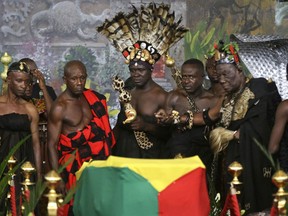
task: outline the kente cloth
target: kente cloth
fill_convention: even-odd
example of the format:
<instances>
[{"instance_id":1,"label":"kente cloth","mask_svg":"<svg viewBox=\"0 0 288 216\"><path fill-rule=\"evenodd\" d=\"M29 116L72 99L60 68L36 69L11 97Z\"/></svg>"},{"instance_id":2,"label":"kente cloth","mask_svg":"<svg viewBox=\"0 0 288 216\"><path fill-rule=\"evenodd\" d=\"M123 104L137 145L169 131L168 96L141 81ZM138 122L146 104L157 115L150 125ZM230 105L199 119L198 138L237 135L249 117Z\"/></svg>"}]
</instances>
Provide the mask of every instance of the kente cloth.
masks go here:
<instances>
[{"instance_id":1,"label":"kente cloth","mask_svg":"<svg viewBox=\"0 0 288 216\"><path fill-rule=\"evenodd\" d=\"M58 146L59 164L63 164L72 157L73 159L64 170L62 176L68 190L73 186L76 182L75 172L79 170L83 163L83 162L88 161L91 159L96 160L105 160L111 153L111 149L115 142L115 138L110 126L108 113L107 108L106 100L105 96L94 91L90 90L85 90L83 93L86 99L90 106L92 115L92 120L81 130L65 135L61 133ZM73 204L73 200L70 203L71 206ZM75 150L75 156L72 155Z\"/></svg>"},{"instance_id":2,"label":"kente cloth","mask_svg":"<svg viewBox=\"0 0 288 216\"><path fill-rule=\"evenodd\" d=\"M31 134L30 131L30 121L27 114L9 113L11 114L0 115L0 164L8 154L9 150L13 147L20 141L26 137ZM13 156L15 157L18 163L25 161L29 161L35 165L34 157L34 153L31 139L30 138L23 143ZM17 210L20 216L21 207L20 209L21 186L20 184L21 178L20 168L16 173L15 180L16 198ZM6 212L5 204L5 200L6 196L4 195L0 201L0 216L2 211ZM9 191L7 186L4 190L5 190L5 194ZM36 179L30 179L33 181Z\"/></svg>"},{"instance_id":3,"label":"kente cloth","mask_svg":"<svg viewBox=\"0 0 288 216\"><path fill-rule=\"evenodd\" d=\"M167 140L162 138L163 137L156 136L148 132L145 133L149 140L154 145L148 149L143 149L139 146L134 134L134 131L131 129L130 124L123 124L123 122L126 118L123 107L122 106L120 112L118 115L116 126L117 130L116 146L112 150L112 155L124 157L135 158L151 158L155 159L160 158L168 158L167 152L166 145ZM142 118L145 122L153 124L157 124L156 120L154 116L142 116Z\"/></svg>"},{"instance_id":4,"label":"kente cloth","mask_svg":"<svg viewBox=\"0 0 288 216\"><path fill-rule=\"evenodd\" d=\"M40 95L40 91L41 91L40 87L38 83L35 83L33 86L32 92L32 96L30 97L38 99L45 97L42 95ZM46 85L46 86L48 93L53 101L57 98L57 96L54 90L51 86Z\"/></svg>"},{"instance_id":5,"label":"kente cloth","mask_svg":"<svg viewBox=\"0 0 288 216\"><path fill-rule=\"evenodd\" d=\"M207 135L206 134L206 126L198 126L194 125L191 130L185 130L183 131L175 129L173 132L171 137L167 143L168 150L171 158L173 158L178 155L178 157L180 153L182 157L189 157L193 156L198 155L206 167L207 173L210 173L211 169L211 165L213 160L213 153L210 147Z\"/></svg>"},{"instance_id":6,"label":"kente cloth","mask_svg":"<svg viewBox=\"0 0 288 216\"><path fill-rule=\"evenodd\" d=\"M244 167L239 179L242 183L240 190L239 202L241 209L245 209L245 215L250 213L263 211L271 208L273 198L272 194L276 191L276 189L271 180L274 170L271 163L264 153L254 140L257 140L262 147L267 150L269 140L273 124L276 108L280 101L280 96L274 83L269 83L263 78L256 78L250 80L246 85L254 94L256 98L248 100L248 109L245 115L242 119L235 120L231 122L227 129L235 131L236 130L240 130L240 139L230 141L228 146L224 153L224 159L220 162L222 166L223 187L227 187L225 193L222 193L222 197L226 196L229 185L227 183L232 181L232 176L227 173L228 167L232 162L237 161Z\"/></svg>"},{"instance_id":7,"label":"kente cloth","mask_svg":"<svg viewBox=\"0 0 288 216\"><path fill-rule=\"evenodd\" d=\"M80 170L76 173L79 185L75 195L74 210L75 215L112 216L159 216L205 216L209 215L210 209L210 204L206 182L205 167L198 156L180 159L139 159L110 156L106 161L93 161L89 163L84 163Z\"/></svg>"}]
</instances>

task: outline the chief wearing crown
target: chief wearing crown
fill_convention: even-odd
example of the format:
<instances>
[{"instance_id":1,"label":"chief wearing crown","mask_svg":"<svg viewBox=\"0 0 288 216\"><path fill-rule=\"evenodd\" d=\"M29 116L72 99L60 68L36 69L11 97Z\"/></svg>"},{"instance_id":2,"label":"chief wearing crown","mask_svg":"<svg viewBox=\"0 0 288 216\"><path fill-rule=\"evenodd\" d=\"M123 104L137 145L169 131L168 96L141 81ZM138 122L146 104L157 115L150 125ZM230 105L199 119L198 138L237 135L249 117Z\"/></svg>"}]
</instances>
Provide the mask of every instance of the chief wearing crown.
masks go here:
<instances>
[{"instance_id":1,"label":"chief wearing crown","mask_svg":"<svg viewBox=\"0 0 288 216\"><path fill-rule=\"evenodd\" d=\"M225 43L221 41L218 45L215 45L215 50L214 55L216 63L216 69L219 76L219 80L225 91L226 96L221 108L222 116L221 120L217 128L212 131L210 135L210 141L215 153L221 159L222 173L219 174L224 181L220 190L225 198L229 186L227 183L231 182L232 178L227 172L228 167L232 162L238 161L244 168L239 180L243 182L239 201L241 209L245 210L245 215L250 213L259 212L267 210L271 207L273 190L274 190L271 180L274 171L270 162L260 148L267 149L270 134L273 123L273 118L276 107L274 103L275 99L280 97L274 82L269 82L263 78L254 78L248 79L245 75L244 71L245 65L242 64L238 54L238 47L235 42Z\"/></svg>"},{"instance_id":2,"label":"chief wearing crown","mask_svg":"<svg viewBox=\"0 0 288 216\"><path fill-rule=\"evenodd\" d=\"M175 22L175 18L174 13L169 12L171 6L163 4L157 5L151 2L148 6L141 6L140 11L134 7L132 12L127 14L120 12L110 21L107 20L103 25L97 28L98 32L102 33L125 58L125 63L128 64L131 78L134 84L134 88L130 91L131 99L129 102L136 112L137 116L134 120L127 123L124 109L122 108L118 117L117 123L114 129L116 136L116 144L114 150L114 154L120 156L138 158L161 158L165 157L165 143L169 132L166 127L157 124L157 121L154 115L159 109L164 107L165 100L167 92L152 79L152 73L154 64L159 60L161 56L166 54L169 48L183 37L187 29L183 27L179 26L181 20Z\"/></svg>"}]
</instances>

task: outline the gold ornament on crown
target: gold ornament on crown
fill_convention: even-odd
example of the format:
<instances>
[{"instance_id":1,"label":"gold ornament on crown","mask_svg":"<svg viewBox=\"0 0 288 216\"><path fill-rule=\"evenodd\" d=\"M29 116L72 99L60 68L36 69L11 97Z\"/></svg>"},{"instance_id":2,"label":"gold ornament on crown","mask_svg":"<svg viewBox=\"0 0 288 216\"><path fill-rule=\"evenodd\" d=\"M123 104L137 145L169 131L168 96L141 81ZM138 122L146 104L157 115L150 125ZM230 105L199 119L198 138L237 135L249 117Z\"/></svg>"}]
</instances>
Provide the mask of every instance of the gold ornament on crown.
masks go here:
<instances>
[{"instance_id":1,"label":"gold ornament on crown","mask_svg":"<svg viewBox=\"0 0 288 216\"><path fill-rule=\"evenodd\" d=\"M175 13L170 11L170 5L164 3L157 5L154 2L147 5L142 5L140 9L138 9L132 5L133 9L130 13L126 14L122 12L117 13L111 20L107 20L100 26L96 28L98 32L104 35L111 43L125 58L125 62L128 64L134 60L139 60L147 62L152 65L163 55L168 51L170 47L183 38L188 29L180 25L182 17L177 21L175 19Z\"/></svg>"},{"instance_id":2,"label":"gold ornament on crown","mask_svg":"<svg viewBox=\"0 0 288 216\"><path fill-rule=\"evenodd\" d=\"M183 88L182 83L182 77L181 72L175 65L175 60L167 53L165 57L166 57L165 64L165 65L171 69L173 79L174 79L178 88Z\"/></svg>"}]
</instances>

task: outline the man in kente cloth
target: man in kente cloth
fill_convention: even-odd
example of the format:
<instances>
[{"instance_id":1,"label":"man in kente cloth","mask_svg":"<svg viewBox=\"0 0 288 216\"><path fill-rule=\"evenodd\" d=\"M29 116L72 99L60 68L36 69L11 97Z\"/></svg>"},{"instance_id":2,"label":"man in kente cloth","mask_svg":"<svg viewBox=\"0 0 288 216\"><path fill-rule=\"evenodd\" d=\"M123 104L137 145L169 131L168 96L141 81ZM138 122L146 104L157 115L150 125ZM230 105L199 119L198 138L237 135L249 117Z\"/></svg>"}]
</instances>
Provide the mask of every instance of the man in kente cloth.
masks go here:
<instances>
[{"instance_id":1,"label":"man in kente cloth","mask_svg":"<svg viewBox=\"0 0 288 216\"><path fill-rule=\"evenodd\" d=\"M91 159L96 160L105 160L110 155L112 146L116 143L110 125L105 96L99 93L89 89L85 89L85 84L87 76L85 65L80 61L74 60L67 63L64 67L64 75L63 79L67 87L65 91L61 93L52 106L49 114L48 123L48 145L52 169L57 170L59 165L63 165L68 160L72 158L72 162L63 170L62 177L68 191L76 182L75 172L77 172L83 163ZM64 206L64 215L73 215L73 199L70 203ZM60 191L65 194L65 188L62 181ZM73 154L74 150L77 153Z\"/></svg>"}]
</instances>

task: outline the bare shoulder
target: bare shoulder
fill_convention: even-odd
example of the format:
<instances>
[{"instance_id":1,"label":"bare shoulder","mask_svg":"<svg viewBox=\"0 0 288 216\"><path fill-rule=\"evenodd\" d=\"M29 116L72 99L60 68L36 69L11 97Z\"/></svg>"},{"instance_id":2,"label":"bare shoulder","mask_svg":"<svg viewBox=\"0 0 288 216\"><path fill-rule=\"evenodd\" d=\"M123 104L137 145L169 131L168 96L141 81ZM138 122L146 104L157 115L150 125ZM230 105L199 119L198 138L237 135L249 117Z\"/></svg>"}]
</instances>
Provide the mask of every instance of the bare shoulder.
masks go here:
<instances>
[{"instance_id":1,"label":"bare shoulder","mask_svg":"<svg viewBox=\"0 0 288 216\"><path fill-rule=\"evenodd\" d=\"M186 97L187 95L186 91L184 89L180 88L175 88L177 89L174 89L168 92L168 93L172 95L176 95L181 96L179 95L184 96Z\"/></svg>"},{"instance_id":2,"label":"bare shoulder","mask_svg":"<svg viewBox=\"0 0 288 216\"><path fill-rule=\"evenodd\" d=\"M67 105L67 102L68 100L65 94L63 94L63 93L59 95L53 103L52 106L53 109L62 109L60 108L64 109Z\"/></svg>"},{"instance_id":3,"label":"bare shoulder","mask_svg":"<svg viewBox=\"0 0 288 216\"><path fill-rule=\"evenodd\" d=\"M37 122L39 118L39 114L37 110L37 109L34 104L30 103L31 102L24 101L23 104L26 110L26 111L30 118L35 119L37 119Z\"/></svg>"},{"instance_id":4,"label":"bare shoulder","mask_svg":"<svg viewBox=\"0 0 288 216\"><path fill-rule=\"evenodd\" d=\"M162 88L164 87L161 87L161 86L157 84L158 85L155 85L154 89L153 87L153 92L157 93L158 96L165 96L165 98L168 94L169 93Z\"/></svg>"},{"instance_id":5,"label":"bare shoulder","mask_svg":"<svg viewBox=\"0 0 288 216\"><path fill-rule=\"evenodd\" d=\"M0 112L2 113L6 106L7 107L6 105L7 103L7 97L5 95L1 95L3 96L0 96L0 107L1 111Z\"/></svg>"},{"instance_id":6,"label":"bare shoulder","mask_svg":"<svg viewBox=\"0 0 288 216\"><path fill-rule=\"evenodd\" d=\"M60 94L52 104L51 109L49 113L49 117L57 116L61 115L65 112L67 105L67 100L66 96L62 93L63 94Z\"/></svg>"},{"instance_id":7,"label":"bare shoulder","mask_svg":"<svg viewBox=\"0 0 288 216\"><path fill-rule=\"evenodd\" d=\"M23 104L27 110L31 111L32 112L36 111L37 113L37 109L34 104L33 104L29 102L25 102L27 101L23 102Z\"/></svg>"},{"instance_id":8,"label":"bare shoulder","mask_svg":"<svg viewBox=\"0 0 288 216\"><path fill-rule=\"evenodd\" d=\"M171 99L174 98L172 99L184 98L185 96L185 99L187 95L185 91L186 90L181 89L177 89L179 88L172 90L167 93L167 97Z\"/></svg>"},{"instance_id":9,"label":"bare shoulder","mask_svg":"<svg viewBox=\"0 0 288 216\"><path fill-rule=\"evenodd\" d=\"M288 105L288 100L285 100L283 101L278 105L277 112L283 114L283 115L287 116L286 118L288 118Z\"/></svg>"},{"instance_id":10,"label":"bare shoulder","mask_svg":"<svg viewBox=\"0 0 288 216\"><path fill-rule=\"evenodd\" d=\"M5 95L1 95L0 98L0 103L2 103L6 101L7 100L7 96Z\"/></svg>"},{"instance_id":11,"label":"bare shoulder","mask_svg":"<svg viewBox=\"0 0 288 216\"><path fill-rule=\"evenodd\" d=\"M203 92L202 97L204 98L211 99L216 98L218 97L214 95L211 91L207 90L203 90Z\"/></svg>"}]
</instances>

